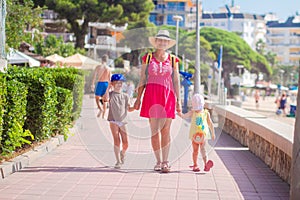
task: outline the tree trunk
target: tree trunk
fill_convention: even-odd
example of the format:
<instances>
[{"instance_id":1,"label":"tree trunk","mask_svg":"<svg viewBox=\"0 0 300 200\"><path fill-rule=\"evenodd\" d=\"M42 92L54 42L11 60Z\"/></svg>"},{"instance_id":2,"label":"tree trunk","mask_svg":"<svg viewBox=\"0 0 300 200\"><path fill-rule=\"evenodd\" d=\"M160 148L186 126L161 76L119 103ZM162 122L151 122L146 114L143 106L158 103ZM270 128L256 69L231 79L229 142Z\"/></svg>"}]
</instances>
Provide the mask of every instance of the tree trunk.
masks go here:
<instances>
[{"instance_id":1,"label":"tree trunk","mask_svg":"<svg viewBox=\"0 0 300 200\"><path fill-rule=\"evenodd\" d=\"M75 47L78 48L84 48L85 42L85 37L88 32L88 24L89 22L85 20L84 20L82 24L83 25L79 25L77 21L71 21L69 22L71 25L73 33L74 32L76 39Z\"/></svg>"},{"instance_id":2,"label":"tree trunk","mask_svg":"<svg viewBox=\"0 0 300 200\"><path fill-rule=\"evenodd\" d=\"M230 77L228 72L226 71L229 69L223 68L222 77L224 80L224 87L228 88L227 89L228 96L229 98L232 94L231 93Z\"/></svg>"},{"instance_id":3,"label":"tree trunk","mask_svg":"<svg viewBox=\"0 0 300 200\"><path fill-rule=\"evenodd\" d=\"M296 110L296 119L294 133L293 151L292 158L291 177L290 196L290 200L296 200L300 199L300 172L299 174L300 170L300 108L299 110L300 102L300 92L299 88L300 84L300 69L299 71L298 86L297 105L298 108ZM299 60L299 64L300 66L300 62Z\"/></svg>"},{"instance_id":4,"label":"tree trunk","mask_svg":"<svg viewBox=\"0 0 300 200\"><path fill-rule=\"evenodd\" d=\"M75 47L78 48L84 48L85 42L85 35L82 34L78 32L76 32L74 33L76 38L76 42Z\"/></svg>"}]
</instances>

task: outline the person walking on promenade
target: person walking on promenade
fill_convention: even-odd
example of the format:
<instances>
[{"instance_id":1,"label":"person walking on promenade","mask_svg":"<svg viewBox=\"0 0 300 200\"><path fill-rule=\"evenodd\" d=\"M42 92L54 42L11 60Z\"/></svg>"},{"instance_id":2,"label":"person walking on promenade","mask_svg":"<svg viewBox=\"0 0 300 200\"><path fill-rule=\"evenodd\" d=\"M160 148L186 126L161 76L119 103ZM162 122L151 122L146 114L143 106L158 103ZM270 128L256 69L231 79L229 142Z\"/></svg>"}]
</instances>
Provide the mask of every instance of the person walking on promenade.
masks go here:
<instances>
[{"instance_id":1,"label":"person walking on promenade","mask_svg":"<svg viewBox=\"0 0 300 200\"><path fill-rule=\"evenodd\" d=\"M108 89L111 74L110 69L107 64L108 58L108 56L107 55L103 55L102 58L102 63L96 67L93 77L91 88L95 93L95 98L97 106L99 110L97 117L100 117L102 113L102 117L103 119L107 108L108 95L109 87ZM97 84L95 84L96 78L97 80ZM103 106L101 109L101 102ZM96 85L96 90L95 88Z\"/></svg>"},{"instance_id":2,"label":"person walking on promenade","mask_svg":"<svg viewBox=\"0 0 300 200\"><path fill-rule=\"evenodd\" d=\"M287 100L287 96L285 92L284 91L279 99L278 104L279 104L278 109L281 110L284 115L286 115L286 108Z\"/></svg>"},{"instance_id":3,"label":"person walking on promenade","mask_svg":"<svg viewBox=\"0 0 300 200\"><path fill-rule=\"evenodd\" d=\"M259 90L256 90L254 96L256 107L256 109L259 109L259 106L260 94Z\"/></svg>"},{"instance_id":4,"label":"person walking on promenade","mask_svg":"<svg viewBox=\"0 0 300 200\"><path fill-rule=\"evenodd\" d=\"M149 118L151 133L151 142L154 153L156 159L156 163L154 167L154 171L161 171L165 173L170 172L170 167L168 159L170 146L170 129L172 121L175 117L175 108L178 113L181 113L180 84L179 79L178 58L165 51L177 43L169 37L169 32L166 30L160 30L155 37L149 37L149 42L155 49L153 53L148 53L142 57L142 64L140 80L137 89L137 97L133 107L137 110L140 109L142 93L144 92L140 114L141 117Z\"/></svg>"},{"instance_id":5,"label":"person walking on promenade","mask_svg":"<svg viewBox=\"0 0 300 200\"><path fill-rule=\"evenodd\" d=\"M109 94L109 103L110 107L107 120L109 121L110 127L114 142L114 152L116 159L115 169L120 169L122 164L124 164L125 154L128 147L128 140L126 128L127 118L126 120L127 115L127 111L134 111L134 108L129 106L129 96L125 93L122 92L122 85L126 78L121 74L113 74L111 78L111 83L113 90ZM122 150L119 149L122 141Z\"/></svg>"},{"instance_id":6,"label":"person walking on promenade","mask_svg":"<svg viewBox=\"0 0 300 200\"><path fill-rule=\"evenodd\" d=\"M209 171L213 166L213 162L207 158L206 148L206 144L208 139L215 139L215 134L213 124L211 119L210 114L207 109L204 109L204 104L205 104L203 95L198 94L194 94L192 98L192 110L191 110L185 114L181 114L179 115L183 118L191 118L189 137L192 141L193 153L192 157L193 161L193 166L191 166L192 170L196 172L200 171L197 161L198 159L199 146L202 157L204 165L204 171Z\"/></svg>"}]
</instances>

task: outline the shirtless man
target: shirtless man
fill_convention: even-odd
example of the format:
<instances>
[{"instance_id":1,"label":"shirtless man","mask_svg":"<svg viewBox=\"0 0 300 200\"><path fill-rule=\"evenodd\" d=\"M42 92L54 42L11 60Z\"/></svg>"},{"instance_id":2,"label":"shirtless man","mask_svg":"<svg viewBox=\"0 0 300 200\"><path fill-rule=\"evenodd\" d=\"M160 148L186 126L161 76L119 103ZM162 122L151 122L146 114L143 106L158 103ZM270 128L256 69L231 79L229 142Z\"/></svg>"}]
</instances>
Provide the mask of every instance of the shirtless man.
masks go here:
<instances>
[{"instance_id":1,"label":"shirtless man","mask_svg":"<svg viewBox=\"0 0 300 200\"><path fill-rule=\"evenodd\" d=\"M108 57L107 55L103 55L102 58L102 63L96 67L93 77L92 83L91 87L92 91L95 91L95 98L97 106L99 110L97 117L100 117L102 113L102 118L104 118L107 106L106 106L108 99L108 94L110 79L111 74L110 69L107 65ZM103 105L103 110L101 107L100 101L101 101ZM97 80L97 84L95 84L96 78ZM96 90L95 88L96 85Z\"/></svg>"}]
</instances>

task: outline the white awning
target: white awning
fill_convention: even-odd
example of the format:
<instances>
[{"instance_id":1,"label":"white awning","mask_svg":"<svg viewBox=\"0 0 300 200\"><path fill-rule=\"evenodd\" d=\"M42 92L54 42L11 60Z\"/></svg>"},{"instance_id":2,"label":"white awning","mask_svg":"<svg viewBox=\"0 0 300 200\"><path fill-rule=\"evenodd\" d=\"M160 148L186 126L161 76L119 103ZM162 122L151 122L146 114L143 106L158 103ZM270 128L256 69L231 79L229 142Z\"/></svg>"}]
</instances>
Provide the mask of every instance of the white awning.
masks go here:
<instances>
[{"instance_id":1,"label":"white awning","mask_svg":"<svg viewBox=\"0 0 300 200\"><path fill-rule=\"evenodd\" d=\"M37 60L21 52L16 50L10 49L10 51L8 55L7 56L8 64L24 64L29 63L27 64L31 67L38 66L39 68L40 64L40 61Z\"/></svg>"}]
</instances>

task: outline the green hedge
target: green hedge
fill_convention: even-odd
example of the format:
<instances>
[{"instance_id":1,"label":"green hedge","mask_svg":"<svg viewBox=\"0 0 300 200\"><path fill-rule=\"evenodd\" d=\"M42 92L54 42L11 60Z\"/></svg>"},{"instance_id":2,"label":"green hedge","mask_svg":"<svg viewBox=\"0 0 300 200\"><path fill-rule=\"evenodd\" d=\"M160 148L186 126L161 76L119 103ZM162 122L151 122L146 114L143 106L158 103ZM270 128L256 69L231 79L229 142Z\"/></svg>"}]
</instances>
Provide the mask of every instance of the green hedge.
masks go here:
<instances>
[{"instance_id":1,"label":"green hedge","mask_svg":"<svg viewBox=\"0 0 300 200\"><path fill-rule=\"evenodd\" d=\"M5 106L6 98L5 99L6 95L6 78L5 74L4 74L0 72L0 151L2 148L1 142L2 140L3 122L3 118Z\"/></svg>"},{"instance_id":2,"label":"green hedge","mask_svg":"<svg viewBox=\"0 0 300 200\"><path fill-rule=\"evenodd\" d=\"M74 68L61 68L57 69L41 68L29 68L25 67L9 66L6 73L0 73L0 154L4 156L20 147L24 144L29 143L33 140L38 141L45 139L57 134L62 134L66 137L70 126L74 120L78 119L81 111L83 95L85 72Z\"/></svg>"},{"instance_id":3,"label":"green hedge","mask_svg":"<svg viewBox=\"0 0 300 200\"><path fill-rule=\"evenodd\" d=\"M7 81L7 92L5 109L6 111L4 115L4 122L3 137L1 154L5 154L10 153L18 147L22 147L23 144L30 144L34 138L32 134L31 134L29 130L23 130L23 126L25 122L27 98L27 89L26 85L15 80Z\"/></svg>"},{"instance_id":4,"label":"green hedge","mask_svg":"<svg viewBox=\"0 0 300 200\"><path fill-rule=\"evenodd\" d=\"M55 84L54 80L51 74L41 68L10 67L8 69L8 78L12 80L13 79L26 84L28 88L27 102L26 111L26 118L24 126L24 129L29 129L34 136L36 140L40 140L48 138L52 135L55 128L55 124L57 120L56 111L57 100L57 96Z\"/></svg>"},{"instance_id":5,"label":"green hedge","mask_svg":"<svg viewBox=\"0 0 300 200\"><path fill-rule=\"evenodd\" d=\"M56 107L57 108L57 112L56 114L58 119L56 122L55 126L56 128L54 132L57 134L60 134L65 136L66 138L67 136L69 124L70 126L72 123L72 114L70 111L72 110L73 104L72 91L59 87L57 87L57 97L58 103Z\"/></svg>"},{"instance_id":6,"label":"green hedge","mask_svg":"<svg viewBox=\"0 0 300 200\"><path fill-rule=\"evenodd\" d=\"M55 80L56 84L56 86L68 89L72 91L73 97L72 120L74 120L73 121L78 119L80 115L82 107L82 101L84 93L84 80L85 72L82 70L74 68L56 68L54 69L49 69L47 70L51 70Z\"/></svg>"}]
</instances>

